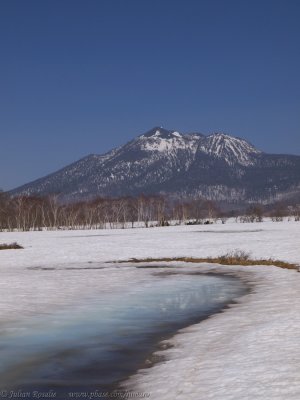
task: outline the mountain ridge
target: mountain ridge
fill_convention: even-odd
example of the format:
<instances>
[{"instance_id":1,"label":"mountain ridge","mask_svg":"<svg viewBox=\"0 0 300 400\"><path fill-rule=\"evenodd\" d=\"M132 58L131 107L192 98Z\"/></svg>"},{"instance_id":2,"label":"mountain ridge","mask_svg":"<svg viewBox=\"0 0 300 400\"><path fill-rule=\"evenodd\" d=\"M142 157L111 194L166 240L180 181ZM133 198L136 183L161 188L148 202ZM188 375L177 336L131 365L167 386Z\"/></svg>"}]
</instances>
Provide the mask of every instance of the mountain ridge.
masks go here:
<instances>
[{"instance_id":1,"label":"mountain ridge","mask_svg":"<svg viewBox=\"0 0 300 400\"><path fill-rule=\"evenodd\" d=\"M163 193L177 196L196 197L204 197L214 200L240 202L272 202L300 191L300 156L264 153L244 139L220 132L216 132L206 136L201 133L184 133L159 127L154 128L134 138L123 145L101 155L91 154L53 173L21 186L11 191L11 195L46 195L59 192L63 198L70 199L91 198L97 196L119 196Z\"/></svg>"}]
</instances>

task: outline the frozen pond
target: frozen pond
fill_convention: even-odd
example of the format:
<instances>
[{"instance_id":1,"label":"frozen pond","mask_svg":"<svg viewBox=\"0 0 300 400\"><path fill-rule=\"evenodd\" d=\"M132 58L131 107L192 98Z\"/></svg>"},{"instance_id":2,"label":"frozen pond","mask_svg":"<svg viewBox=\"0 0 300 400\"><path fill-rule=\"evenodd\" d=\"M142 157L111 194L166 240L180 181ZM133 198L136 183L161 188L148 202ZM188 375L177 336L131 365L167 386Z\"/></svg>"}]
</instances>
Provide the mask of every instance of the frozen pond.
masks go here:
<instances>
[{"instance_id":1,"label":"frozen pond","mask_svg":"<svg viewBox=\"0 0 300 400\"><path fill-rule=\"evenodd\" d=\"M105 290L102 295L96 294L78 306L70 306L61 310L25 319L22 323L15 323L1 333L0 340L1 357L0 372L0 391L20 390L32 393L36 391L45 392L52 390L56 393L56 398L67 398L70 392L110 391L138 369L151 365L152 360L151 355L160 341L169 337L179 329L200 321L209 315L219 311L227 304L247 291L245 285L237 279L229 276L212 275L197 273L188 273L160 269L147 270L147 279L120 292ZM143 269L137 269L137 274L143 274Z\"/></svg>"}]
</instances>

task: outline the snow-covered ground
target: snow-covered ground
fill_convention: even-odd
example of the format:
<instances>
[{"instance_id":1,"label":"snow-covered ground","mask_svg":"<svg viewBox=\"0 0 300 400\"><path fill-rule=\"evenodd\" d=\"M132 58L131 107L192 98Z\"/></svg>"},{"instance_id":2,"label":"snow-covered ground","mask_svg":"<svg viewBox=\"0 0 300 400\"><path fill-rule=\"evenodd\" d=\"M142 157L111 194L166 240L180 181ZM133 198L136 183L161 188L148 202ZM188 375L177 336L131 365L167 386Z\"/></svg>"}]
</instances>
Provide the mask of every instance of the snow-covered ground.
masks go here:
<instances>
[{"instance_id":1,"label":"snow-covered ground","mask_svg":"<svg viewBox=\"0 0 300 400\"><path fill-rule=\"evenodd\" d=\"M24 246L25 250L10 250L0 251L0 313L1 329L8 329L16 321L80 302L82 298L88 299L90 293L126 290L126 285L139 284L139 279L146 279L149 270L138 276L136 269L122 263L119 268L113 268L105 261L147 257L206 256L221 255L234 249L250 251L253 258L265 258L270 257L300 264L300 222L242 224L231 222L224 225L184 226L162 228L95 231L73 231L14 233L0 233L0 243L17 242ZM197 325L185 329L171 340L176 346L163 352L168 361L141 371L128 382L129 388L152 393L150 397L157 400L172 399L252 399L300 399L300 380L298 368L300 364L300 277L299 272L270 267L233 267L209 265L201 265L201 270L235 274L253 285L253 291L223 313L215 315ZM184 263L173 263L180 268L185 268ZM85 268L93 268L87 275Z\"/></svg>"}]
</instances>

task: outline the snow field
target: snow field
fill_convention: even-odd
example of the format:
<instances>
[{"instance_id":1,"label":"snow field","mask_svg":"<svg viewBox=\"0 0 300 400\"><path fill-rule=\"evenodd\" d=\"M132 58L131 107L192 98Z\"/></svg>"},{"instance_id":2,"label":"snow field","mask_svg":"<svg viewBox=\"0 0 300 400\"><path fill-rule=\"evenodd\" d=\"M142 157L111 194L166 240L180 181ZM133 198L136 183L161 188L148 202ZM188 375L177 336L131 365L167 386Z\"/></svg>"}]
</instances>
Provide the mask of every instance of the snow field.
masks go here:
<instances>
[{"instance_id":1,"label":"snow field","mask_svg":"<svg viewBox=\"0 0 300 400\"><path fill-rule=\"evenodd\" d=\"M105 261L152 257L201 257L221 255L235 249L251 252L253 258L273 258L300 264L300 223L287 221L280 223L269 222L250 224L238 224L231 222L224 225L180 226L163 228L93 231L67 231L12 233L0 233L0 243L17 242L24 246L25 250L6 250L0 252L0 322L0 331L12 327L14 321L80 303L82 297L88 298L90 292L121 291L146 279L151 270L145 270L140 274L127 263L112 266ZM163 351L167 361L146 370L142 370L128 382L127 387L151 393L151 397L157 400L178 399L204 400L273 399L300 399L300 381L298 368L300 363L300 276L298 272L272 267L251 267L203 265L186 265L182 263L174 263L174 267L234 274L252 285L252 292L238 301L224 312L183 330L172 339L173 348Z\"/></svg>"}]
</instances>

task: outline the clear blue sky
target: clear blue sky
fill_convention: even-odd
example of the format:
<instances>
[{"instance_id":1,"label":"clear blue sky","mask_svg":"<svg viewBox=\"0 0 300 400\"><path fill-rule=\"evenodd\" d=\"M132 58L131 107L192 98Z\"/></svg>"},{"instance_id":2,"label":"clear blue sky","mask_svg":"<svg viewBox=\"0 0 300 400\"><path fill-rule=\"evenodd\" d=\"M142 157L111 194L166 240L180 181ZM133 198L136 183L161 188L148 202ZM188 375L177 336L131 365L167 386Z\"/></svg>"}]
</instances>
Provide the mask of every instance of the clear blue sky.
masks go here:
<instances>
[{"instance_id":1,"label":"clear blue sky","mask_svg":"<svg viewBox=\"0 0 300 400\"><path fill-rule=\"evenodd\" d=\"M6 190L54 171L90 153L102 153L157 125L186 132L195 131L206 133L221 131L248 139L258 147L267 152L300 154L300 0L53 0L2 0L0 4L0 187Z\"/></svg>"}]
</instances>

